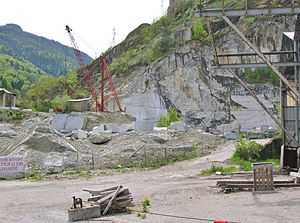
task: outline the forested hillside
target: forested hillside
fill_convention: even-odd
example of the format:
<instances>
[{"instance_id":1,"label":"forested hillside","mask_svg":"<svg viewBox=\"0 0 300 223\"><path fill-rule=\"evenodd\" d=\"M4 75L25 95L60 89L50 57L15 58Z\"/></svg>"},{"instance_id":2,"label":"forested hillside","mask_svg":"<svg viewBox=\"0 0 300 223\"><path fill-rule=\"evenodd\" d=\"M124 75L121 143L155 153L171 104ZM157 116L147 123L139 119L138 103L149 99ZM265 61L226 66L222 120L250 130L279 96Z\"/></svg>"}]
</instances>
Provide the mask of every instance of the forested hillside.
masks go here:
<instances>
[{"instance_id":1,"label":"forested hillside","mask_svg":"<svg viewBox=\"0 0 300 223\"><path fill-rule=\"evenodd\" d=\"M12 91L19 93L27 91L28 89L34 82L38 80L40 76L45 75L45 72L44 72L29 62L21 59L18 59L8 55L1 55L0 53L0 88L5 88Z\"/></svg>"},{"instance_id":2,"label":"forested hillside","mask_svg":"<svg viewBox=\"0 0 300 223\"><path fill-rule=\"evenodd\" d=\"M74 69L78 67L76 59L72 48L63 45L58 42L51 40L23 31L22 28L17 25L13 24L8 24L4 26L0 26L0 54L4 54L26 60L30 62L40 69L47 73L51 75L58 76L64 74L66 74L68 70ZM85 63L89 63L91 59L87 54L83 53Z\"/></svg>"}]
</instances>

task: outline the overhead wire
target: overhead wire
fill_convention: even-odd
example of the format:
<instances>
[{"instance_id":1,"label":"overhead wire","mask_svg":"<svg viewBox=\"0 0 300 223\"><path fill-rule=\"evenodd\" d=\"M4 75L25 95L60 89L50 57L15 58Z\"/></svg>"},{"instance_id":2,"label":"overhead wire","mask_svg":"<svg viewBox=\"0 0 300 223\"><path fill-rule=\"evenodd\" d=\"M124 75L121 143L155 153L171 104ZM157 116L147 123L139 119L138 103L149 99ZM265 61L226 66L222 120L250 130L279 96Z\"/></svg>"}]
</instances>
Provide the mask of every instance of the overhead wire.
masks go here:
<instances>
[{"instance_id":1,"label":"overhead wire","mask_svg":"<svg viewBox=\"0 0 300 223\"><path fill-rule=\"evenodd\" d=\"M177 215L167 214L152 212L146 212L146 213L142 211L134 210L130 209L130 211L138 213L142 213L152 215L164 217L174 218L179 219L192 220L206 222L215 222L216 220L217 219L203 218L193 217L181 216ZM225 221L223 222L232 223L240 223L242 222L236 221Z\"/></svg>"}]
</instances>

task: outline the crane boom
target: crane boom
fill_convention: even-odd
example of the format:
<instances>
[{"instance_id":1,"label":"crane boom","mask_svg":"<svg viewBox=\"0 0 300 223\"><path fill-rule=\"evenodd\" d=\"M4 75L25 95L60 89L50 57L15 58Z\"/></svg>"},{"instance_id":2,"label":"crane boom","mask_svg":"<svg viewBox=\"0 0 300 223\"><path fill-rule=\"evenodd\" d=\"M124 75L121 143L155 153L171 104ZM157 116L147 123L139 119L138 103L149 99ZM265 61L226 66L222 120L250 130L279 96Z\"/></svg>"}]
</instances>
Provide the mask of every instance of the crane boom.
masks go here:
<instances>
[{"instance_id":1,"label":"crane boom","mask_svg":"<svg viewBox=\"0 0 300 223\"><path fill-rule=\"evenodd\" d=\"M104 112L105 110L105 102L107 99L104 94L105 83L107 80L109 84L109 88L114 99L118 107L121 112L123 111L117 92L117 91L112 80L112 78L108 68L108 64L106 59L104 56L100 56L99 62L100 72L100 85L99 89L100 97L100 103L98 99L98 94L96 86L97 81L95 81L94 82L92 73L90 72L84 62L83 56L81 51L80 51L73 34L72 33L72 29L67 24L66 28L66 32L67 31L73 47L75 56L80 67L79 71L78 71L80 78L80 80L83 80L83 85L87 86L91 94L92 98L92 100L95 104L95 111L98 112Z\"/></svg>"}]
</instances>

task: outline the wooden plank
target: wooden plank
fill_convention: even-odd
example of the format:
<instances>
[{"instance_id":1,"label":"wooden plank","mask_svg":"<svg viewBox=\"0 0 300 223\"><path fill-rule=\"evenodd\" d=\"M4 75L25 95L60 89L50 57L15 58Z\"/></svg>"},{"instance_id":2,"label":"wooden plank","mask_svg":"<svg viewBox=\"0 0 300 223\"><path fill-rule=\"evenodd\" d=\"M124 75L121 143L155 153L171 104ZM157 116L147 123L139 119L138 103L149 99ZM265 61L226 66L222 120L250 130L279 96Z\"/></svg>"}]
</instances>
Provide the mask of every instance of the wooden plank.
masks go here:
<instances>
[{"instance_id":1,"label":"wooden plank","mask_svg":"<svg viewBox=\"0 0 300 223\"><path fill-rule=\"evenodd\" d=\"M88 201L98 201L96 202L101 203L105 201L105 200L109 200L113 195L115 193L111 193L109 194L104 197L102 195L94 196L90 198L88 198ZM129 192L128 188L122 188L119 194L123 193L127 193Z\"/></svg>"},{"instance_id":2,"label":"wooden plank","mask_svg":"<svg viewBox=\"0 0 300 223\"><path fill-rule=\"evenodd\" d=\"M110 206L111 208L112 203L117 196L120 191L122 187L123 186L118 186L118 187L116 191L113 195L111 199L105 209L103 213L104 217L106 215L109 210Z\"/></svg>"},{"instance_id":3,"label":"wooden plank","mask_svg":"<svg viewBox=\"0 0 300 223\"><path fill-rule=\"evenodd\" d=\"M230 180L226 181L217 181L217 186L226 186L228 184L253 184L253 180L245 180L241 181L233 180ZM279 184L287 184L294 183L294 181L292 180L276 180L275 182L274 180L274 185Z\"/></svg>"},{"instance_id":4,"label":"wooden plank","mask_svg":"<svg viewBox=\"0 0 300 223\"><path fill-rule=\"evenodd\" d=\"M115 191L118 187L112 187L110 188L102 190L100 190L94 191L96 190L83 189L83 191L91 193L91 194L100 195L104 192L108 192L111 191L111 192Z\"/></svg>"},{"instance_id":5,"label":"wooden plank","mask_svg":"<svg viewBox=\"0 0 300 223\"><path fill-rule=\"evenodd\" d=\"M228 184L227 183L226 188L236 189L234 188L239 189L251 189L255 186L252 184ZM300 187L300 184L290 183L285 183L281 184L275 184L274 186L275 188L288 187L286 188L293 187Z\"/></svg>"}]
</instances>

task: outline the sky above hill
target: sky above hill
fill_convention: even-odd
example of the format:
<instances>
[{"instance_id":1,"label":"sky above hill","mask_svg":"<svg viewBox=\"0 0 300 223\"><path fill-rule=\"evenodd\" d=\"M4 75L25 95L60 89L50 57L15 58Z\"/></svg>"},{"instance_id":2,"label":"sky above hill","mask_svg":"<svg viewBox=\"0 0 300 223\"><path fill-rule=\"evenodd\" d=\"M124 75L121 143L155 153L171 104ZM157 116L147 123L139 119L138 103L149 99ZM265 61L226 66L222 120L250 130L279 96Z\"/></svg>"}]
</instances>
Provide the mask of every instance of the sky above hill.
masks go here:
<instances>
[{"instance_id":1,"label":"sky above hill","mask_svg":"<svg viewBox=\"0 0 300 223\"><path fill-rule=\"evenodd\" d=\"M116 39L115 44L123 40L129 32L142 23L150 23L161 16L166 12L169 0L29 0L23 1L17 0L1 1L0 25L4 25L8 23L14 23L20 25L24 31L30 32L51 39L55 40L70 46L70 41L65 30L65 25L69 25L73 29L75 37L81 50L87 52L90 56L94 58L107 49L112 46L114 29L116 34Z\"/></svg>"}]
</instances>

